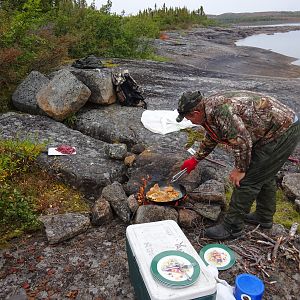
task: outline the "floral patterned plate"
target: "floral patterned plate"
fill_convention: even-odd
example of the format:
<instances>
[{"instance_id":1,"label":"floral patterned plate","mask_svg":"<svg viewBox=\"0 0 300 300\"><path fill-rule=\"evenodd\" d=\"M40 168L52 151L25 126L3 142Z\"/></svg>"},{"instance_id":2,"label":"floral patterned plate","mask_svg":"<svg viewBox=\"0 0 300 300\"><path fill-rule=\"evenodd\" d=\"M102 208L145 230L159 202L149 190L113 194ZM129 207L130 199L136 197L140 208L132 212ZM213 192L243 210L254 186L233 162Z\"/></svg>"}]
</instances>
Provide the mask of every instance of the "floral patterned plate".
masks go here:
<instances>
[{"instance_id":1,"label":"floral patterned plate","mask_svg":"<svg viewBox=\"0 0 300 300\"><path fill-rule=\"evenodd\" d=\"M201 249L199 254L203 261L204 261L206 265L211 265L215 266L219 270L225 270L231 267L235 262L235 254L228 246L221 244L209 244L207 245Z\"/></svg>"},{"instance_id":2,"label":"floral patterned plate","mask_svg":"<svg viewBox=\"0 0 300 300\"><path fill-rule=\"evenodd\" d=\"M189 286L195 283L198 278L200 274L200 267L198 263L195 258L188 254L180 251L171 250L162 252L156 255L153 259L150 266L151 272L155 280L166 286L174 288L178 288L182 287Z\"/></svg>"}]
</instances>

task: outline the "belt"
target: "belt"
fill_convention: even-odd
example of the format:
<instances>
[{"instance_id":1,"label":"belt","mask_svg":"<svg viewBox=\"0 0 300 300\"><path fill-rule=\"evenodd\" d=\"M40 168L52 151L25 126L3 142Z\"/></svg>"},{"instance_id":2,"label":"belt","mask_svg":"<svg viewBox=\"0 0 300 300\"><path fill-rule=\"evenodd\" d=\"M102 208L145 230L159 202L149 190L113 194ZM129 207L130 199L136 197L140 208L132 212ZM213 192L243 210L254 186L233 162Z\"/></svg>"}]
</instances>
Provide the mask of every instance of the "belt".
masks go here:
<instances>
[{"instance_id":1,"label":"belt","mask_svg":"<svg viewBox=\"0 0 300 300\"><path fill-rule=\"evenodd\" d=\"M297 122L298 120L298 116L296 114L294 118L293 124Z\"/></svg>"}]
</instances>

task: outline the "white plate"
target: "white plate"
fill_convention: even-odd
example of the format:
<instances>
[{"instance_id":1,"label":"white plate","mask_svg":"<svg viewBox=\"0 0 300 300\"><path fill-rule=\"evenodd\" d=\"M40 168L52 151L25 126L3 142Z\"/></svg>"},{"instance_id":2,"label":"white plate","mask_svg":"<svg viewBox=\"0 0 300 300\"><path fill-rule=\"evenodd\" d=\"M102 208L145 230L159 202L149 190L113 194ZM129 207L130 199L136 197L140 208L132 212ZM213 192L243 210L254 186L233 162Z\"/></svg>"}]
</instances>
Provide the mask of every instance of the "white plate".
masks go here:
<instances>
[{"instance_id":1,"label":"white plate","mask_svg":"<svg viewBox=\"0 0 300 300\"><path fill-rule=\"evenodd\" d=\"M75 155L76 153L76 151L75 147L71 147L75 150L75 152L74 152L71 154L64 154L56 150L57 147L50 147L52 148L48 148L48 155L52 156L57 155Z\"/></svg>"}]
</instances>

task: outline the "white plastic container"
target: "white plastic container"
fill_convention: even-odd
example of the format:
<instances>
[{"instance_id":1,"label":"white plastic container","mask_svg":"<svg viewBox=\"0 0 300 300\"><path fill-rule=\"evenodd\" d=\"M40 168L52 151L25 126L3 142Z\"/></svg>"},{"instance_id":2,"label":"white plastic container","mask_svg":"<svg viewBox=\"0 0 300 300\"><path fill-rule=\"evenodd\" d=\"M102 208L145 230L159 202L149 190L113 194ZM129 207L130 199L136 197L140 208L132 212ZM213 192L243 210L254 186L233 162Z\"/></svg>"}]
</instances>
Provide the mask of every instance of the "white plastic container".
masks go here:
<instances>
[{"instance_id":1,"label":"white plastic container","mask_svg":"<svg viewBox=\"0 0 300 300\"><path fill-rule=\"evenodd\" d=\"M210 300L214 300L216 296L217 285L215 280L207 270L205 265L196 251L186 237L176 222L171 220L140 224L132 225L128 226L126 231L128 263L131 282L134 287L136 296L138 300L189 300L193 299ZM173 250L182 251L194 257L200 266L200 274L198 280L192 285L187 287L174 289L163 285L157 282L153 277L150 270L152 259L159 253L168 250Z\"/></svg>"}]
</instances>

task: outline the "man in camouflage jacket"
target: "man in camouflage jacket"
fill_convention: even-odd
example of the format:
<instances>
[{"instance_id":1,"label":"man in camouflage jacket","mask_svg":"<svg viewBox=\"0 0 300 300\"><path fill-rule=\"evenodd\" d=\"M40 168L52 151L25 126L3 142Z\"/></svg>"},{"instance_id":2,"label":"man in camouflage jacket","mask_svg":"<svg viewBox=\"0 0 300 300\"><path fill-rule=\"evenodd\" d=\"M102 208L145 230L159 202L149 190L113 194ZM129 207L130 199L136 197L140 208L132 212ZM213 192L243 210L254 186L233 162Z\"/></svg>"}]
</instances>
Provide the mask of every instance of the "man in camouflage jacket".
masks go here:
<instances>
[{"instance_id":1,"label":"man in camouflage jacket","mask_svg":"<svg viewBox=\"0 0 300 300\"><path fill-rule=\"evenodd\" d=\"M222 224L208 228L205 233L207 237L219 240L238 237L243 233L244 221L259 225L264 228L272 228L273 218L276 208L276 187L275 176L284 163L295 148L300 139L300 127L298 118L293 110L284 105L274 98L263 94L246 91L229 91L220 93L204 98L201 92L184 92L178 103L178 122L182 121L184 117L195 124L202 125L206 131L206 135L195 155L182 163L181 169L187 168L188 174L194 169L199 161L203 159L220 143L228 145L233 151L235 162L235 167L231 172L229 177L235 187L231 199L230 206ZM256 210L253 214L249 212L254 200L256 200Z\"/></svg>"}]
</instances>

